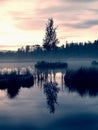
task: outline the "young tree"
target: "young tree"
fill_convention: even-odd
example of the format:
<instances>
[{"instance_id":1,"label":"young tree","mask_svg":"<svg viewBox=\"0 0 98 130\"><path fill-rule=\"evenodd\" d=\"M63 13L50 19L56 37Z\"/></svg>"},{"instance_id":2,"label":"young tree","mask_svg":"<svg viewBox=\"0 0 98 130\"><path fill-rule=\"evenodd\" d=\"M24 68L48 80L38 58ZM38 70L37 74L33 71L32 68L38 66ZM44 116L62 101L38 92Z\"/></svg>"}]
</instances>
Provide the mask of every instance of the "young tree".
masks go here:
<instances>
[{"instance_id":1,"label":"young tree","mask_svg":"<svg viewBox=\"0 0 98 130\"><path fill-rule=\"evenodd\" d=\"M46 25L46 29L45 38L43 40L43 48L46 50L55 50L57 47L57 45L59 42L56 36L56 29L58 28L54 28L54 23L53 18L49 18L51 19L48 19L48 23Z\"/></svg>"}]
</instances>

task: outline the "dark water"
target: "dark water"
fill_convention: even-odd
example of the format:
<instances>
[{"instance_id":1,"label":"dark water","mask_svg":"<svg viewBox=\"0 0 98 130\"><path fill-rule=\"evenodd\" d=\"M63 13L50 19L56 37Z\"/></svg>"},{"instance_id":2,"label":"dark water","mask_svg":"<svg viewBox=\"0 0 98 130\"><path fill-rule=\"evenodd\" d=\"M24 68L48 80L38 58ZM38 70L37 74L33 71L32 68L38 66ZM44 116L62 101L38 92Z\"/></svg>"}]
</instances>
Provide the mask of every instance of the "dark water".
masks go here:
<instances>
[{"instance_id":1,"label":"dark water","mask_svg":"<svg viewBox=\"0 0 98 130\"><path fill-rule=\"evenodd\" d=\"M91 96L88 94L84 96L82 96L76 91L69 91L68 87L64 84L64 81L63 79L65 72L66 74L66 70L54 70L56 71L50 70L47 72L45 69L43 73L42 69L41 71L34 70L33 62L29 62L31 63L5 63L1 63L0 66L1 68L5 67L8 68L21 67L28 66L32 67L32 72L35 74L41 74L48 73L48 81L52 80L58 83L57 87L59 88L57 95L56 103L52 104L53 106L54 104L54 111L51 112L51 103L49 107L49 104L48 104L51 99L47 97L46 92L45 94L43 85L44 87L45 80L36 79L34 85L28 88L29 87L23 87L19 88L18 93L12 98L9 97L9 94L7 90L1 90L0 88L0 129L3 130L8 130L6 129L13 130L51 130L49 129L54 130L54 129L59 130L97 130L98 128L98 96Z\"/></svg>"}]
</instances>

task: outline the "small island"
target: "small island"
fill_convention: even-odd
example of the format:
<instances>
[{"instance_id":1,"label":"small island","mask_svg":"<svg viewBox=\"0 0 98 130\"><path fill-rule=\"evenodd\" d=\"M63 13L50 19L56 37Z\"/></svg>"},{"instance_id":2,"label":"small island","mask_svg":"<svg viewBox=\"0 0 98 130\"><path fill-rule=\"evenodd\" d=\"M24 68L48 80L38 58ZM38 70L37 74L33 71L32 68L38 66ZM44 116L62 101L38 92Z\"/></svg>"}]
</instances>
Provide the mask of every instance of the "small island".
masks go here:
<instances>
[{"instance_id":1,"label":"small island","mask_svg":"<svg viewBox=\"0 0 98 130\"><path fill-rule=\"evenodd\" d=\"M17 71L12 71L9 73L10 72L1 73L0 71L0 89L1 87L4 88L8 88L11 84L15 86L23 86L24 87L30 85L28 86L32 86L34 84L34 80L33 75L28 71L30 70L25 70L27 71L23 74L21 74L19 70Z\"/></svg>"},{"instance_id":2,"label":"small island","mask_svg":"<svg viewBox=\"0 0 98 130\"><path fill-rule=\"evenodd\" d=\"M39 61L41 62L37 62L35 65L36 68L48 68L52 69L61 68L67 68L68 66L69 65L65 62L51 62Z\"/></svg>"},{"instance_id":3,"label":"small island","mask_svg":"<svg viewBox=\"0 0 98 130\"><path fill-rule=\"evenodd\" d=\"M98 62L95 60L93 60L92 63L92 65L98 65Z\"/></svg>"}]
</instances>

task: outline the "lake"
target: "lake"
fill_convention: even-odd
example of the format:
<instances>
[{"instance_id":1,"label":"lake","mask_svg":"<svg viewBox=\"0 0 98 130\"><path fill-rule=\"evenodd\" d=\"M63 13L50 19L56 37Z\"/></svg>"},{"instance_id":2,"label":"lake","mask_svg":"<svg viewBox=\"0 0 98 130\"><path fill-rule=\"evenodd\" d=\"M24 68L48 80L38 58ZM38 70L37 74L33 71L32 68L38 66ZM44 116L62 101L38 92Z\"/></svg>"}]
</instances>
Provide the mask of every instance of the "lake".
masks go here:
<instances>
[{"instance_id":1,"label":"lake","mask_svg":"<svg viewBox=\"0 0 98 130\"><path fill-rule=\"evenodd\" d=\"M3 90L4 89L0 89L0 129L3 130L33 130L55 130L53 129L60 130L97 130L98 128L98 96L91 96L88 94L82 96L76 91L70 91L64 82L64 74L66 74L66 70L64 69L50 70L35 70L34 65L36 63L35 61L27 62L11 62L8 61L4 62L0 62L0 68L1 70L11 68L11 69L15 68L19 68L28 67L32 69L32 73L38 76L40 74L46 74L48 75L47 79L48 81L52 80L53 82L57 82L59 90L57 94L57 98L55 102L51 104L52 100L44 91L44 87L45 81L36 79L35 78L34 85L28 88L29 87L22 87L18 89L18 91L14 97L10 98L10 94L7 89ZM69 63L69 68L73 68L76 69L81 66L91 66L91 60L88 59L83 61L67 60Z\"/></svg>"}]
</instances>

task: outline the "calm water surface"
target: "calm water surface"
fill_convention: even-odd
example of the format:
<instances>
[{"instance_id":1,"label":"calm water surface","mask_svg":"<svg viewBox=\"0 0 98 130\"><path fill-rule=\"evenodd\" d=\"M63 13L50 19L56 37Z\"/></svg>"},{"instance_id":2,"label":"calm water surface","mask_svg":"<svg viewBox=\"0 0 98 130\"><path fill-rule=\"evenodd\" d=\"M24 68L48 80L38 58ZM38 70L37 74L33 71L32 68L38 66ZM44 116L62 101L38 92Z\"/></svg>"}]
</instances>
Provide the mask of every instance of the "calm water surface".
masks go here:
<instances>
[{"instance_id":1,"label":"calm water surface","mask_svg":"<svg viewBox=\"0 0 98 130\"><path fill-rule=\"evenodd\" d=\"M52 79L56 81L60 90L57 94L57 104L54 104L54 108L55 108L53 112L50 111L51 107L52 106L47 105L47 98L44 92L44 90L43 86L44 82L36 80L34 84L34 85L29 88L20 88L17 94L14 98L10 98L8 93L7 90L0 90L0 129L3 130L8 130L6 129L13 130L51 130L49 129L54 130L54 129L59 130L97 130L98 128L98 96L93 96L91 97L90 95L80 96L78 92L72 91L74 92L69 92L68 88L64 85L63 76L66 72L66 70L56 70L55 73L55 79L53 75L54 73L53 71L49 72L48 73L48 80L51 72L52 78ZM24 67L31 66L35 73L34 66L34 62L29 62L31 63L0 63L0 68L6 67L4 68ZM75 65L76 63L71 66Z\"/></svg>"}]
</instances>

